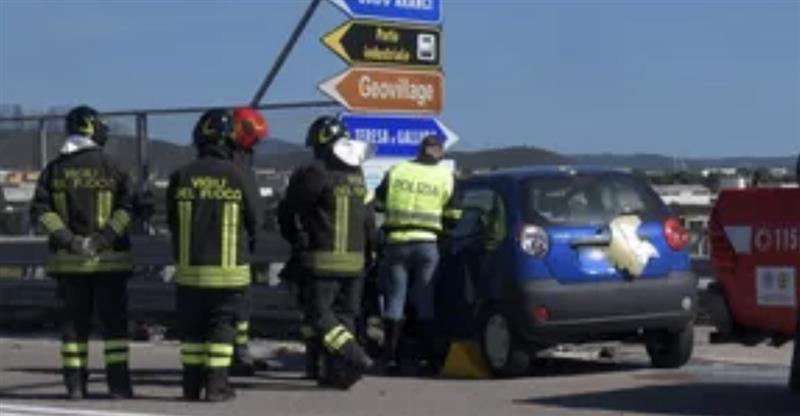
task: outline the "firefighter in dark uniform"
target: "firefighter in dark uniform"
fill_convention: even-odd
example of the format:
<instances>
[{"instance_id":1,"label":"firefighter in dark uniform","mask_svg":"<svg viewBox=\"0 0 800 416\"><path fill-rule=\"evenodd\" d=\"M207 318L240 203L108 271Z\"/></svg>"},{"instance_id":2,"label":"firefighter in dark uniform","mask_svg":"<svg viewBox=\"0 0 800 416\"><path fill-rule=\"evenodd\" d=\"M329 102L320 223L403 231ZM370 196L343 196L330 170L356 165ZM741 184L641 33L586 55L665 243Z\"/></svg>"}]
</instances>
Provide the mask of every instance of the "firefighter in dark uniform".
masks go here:
<instances>
[{"instance_id":1,"label":"firefighter in dark uniform","mask_svg":"<svg viewBox=\"0 0 800 416\"><path fill-rule=\"evenodd\" d=\"M304 372L306 377L310 379L317 379L321 345L311 321L307 305L310 305L310 271L302 264L302 256L308 245L308 235L302 230L302 226L295 212L290 211L283 198L278 205L279 229L283 238L291 244L291 253L289 259L281 271L279 276L282 280L290 283L296 291L296 300L303 312L303 320L299 331L305 347L305 365ZM289 183L297 181L293 175ZM302 170L298 169L294 174L298 175Z\"/></svg>"},{"instance_id":2,"label":"firefighter in dark uniform","mask_svg":"<svg viewBox=\"0 0 800 416\"><path fill-rule=\"evenodd\" d=\"M245 293L251 281L250 261L261 211L255 183L233 160L235 147L233 118L230 111L215 109L204 113L195 126L193 140L198 152L197 160L171 174L167 194L167 217L173 240L173 253L176 264L176 303L182 341L181 356L183 367L183 394L185 399L192 401L199 400L204 388L206 401L224 401L234 398L235 394L228 382L228 371L232 361L236 331L235 325L237 313L245 299Z\"/></svg>"},{"instance_id":3,"label":"firefighter in dark uniform","mask_svg":"<svg viewBox=\"0 0 800 416\"><path fill-rule=\"evenodd\" d=\"M244 170L245 174L253 176L252 164L253 152L256 145L268 135L267 123L258 110L248 107L240 107L233 110L235 152L234 159ZM233 362L229 372L234 376L254 376L257 369L266 369L266 363L262 360L255 361L249 351L249 339L250 321L252 306L252 291L249 286L245 293L245 298L237 312L235 327L236 331Z\"/></svg>"},{"instance_id":4,"label":"firefighter in dark uniform","mask_svg":"<svg viewBox=\"0 0 800 416\"><path fill-rule=\"evenodd\" d=\"M48 233L50 254L47 261L47 272L57 280L63 318L61 351L64 380L70 400L87 397L88 340L92 313L96 306L102 326L105 348L106 378L110 395L114 398L131 398L133 394L130 382L128 360L127 282L132 272L129 233L132 203L130 179L102 150L107 138L108 128L100 119L97 111L87 106L80 106L71 110L66 117L66 139L59 156L42 171L31 206L31 217Z\"/></svg>"},{"instance_id":5,"label":"firefighter in dark uniform","mask_svg":"<svg viewBox=\"0 0 800 416\"><path fill-rule=\"evenodd\" d=\"M363 273L374 233L374 217L366 204L367 192L361 166L367 155L365 143L351 140L341 122L334 117L319 117L310 127L306 142L314 151L315 160L312 164L298 168L292 176L279 212L279 221L282 233L291 245L299 266L307 275L303 277L303 299L306 318L318 346L315 350L319 351L318 381L320 385L345 389L350 388L373 363L355 337L355 320L358 314L363 284Z\"/></svg>"}]
</instances>

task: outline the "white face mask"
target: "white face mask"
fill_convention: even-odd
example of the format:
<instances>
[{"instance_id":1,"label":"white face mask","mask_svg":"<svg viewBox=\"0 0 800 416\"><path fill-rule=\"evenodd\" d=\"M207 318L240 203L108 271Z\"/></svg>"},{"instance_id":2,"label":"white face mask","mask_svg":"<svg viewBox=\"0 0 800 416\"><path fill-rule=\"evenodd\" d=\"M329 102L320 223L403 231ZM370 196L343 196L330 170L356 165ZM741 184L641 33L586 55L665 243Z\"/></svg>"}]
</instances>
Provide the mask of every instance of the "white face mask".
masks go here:
<instances>
[{"instance_id":1,"label":"white face mask","mask_svg":"<svg viewBox=\"0 0 800 416\"><path fill-rule=\"evenodd\" d=\"M338 159L349 166L356 167L360 166L374 154L374 148L366 142L354 140L347 138L341 138L332 145L332 152Z\"/></svg>"}]
</instances>

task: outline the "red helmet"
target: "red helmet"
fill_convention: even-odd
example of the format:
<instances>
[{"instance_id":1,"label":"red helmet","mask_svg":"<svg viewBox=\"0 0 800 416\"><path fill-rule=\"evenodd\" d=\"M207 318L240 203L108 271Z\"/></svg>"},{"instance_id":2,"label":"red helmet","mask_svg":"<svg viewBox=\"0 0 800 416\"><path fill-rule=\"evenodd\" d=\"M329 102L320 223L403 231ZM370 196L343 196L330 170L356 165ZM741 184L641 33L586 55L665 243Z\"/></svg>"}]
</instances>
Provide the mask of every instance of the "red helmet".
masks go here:
<instances>
[{"instance_id":1,"label":"red helmet","mask_svg":"<svg viewBox=\"0 0 800 416\"><path fill-rule=\"evenodd\" d=\"M257 143L268 135L268 126L266 121L259 111L250 107L240 107L233 110L233 115L234 127L233 136L236 143L244 150L252 150Z\"/></svg>"}]
</instances>

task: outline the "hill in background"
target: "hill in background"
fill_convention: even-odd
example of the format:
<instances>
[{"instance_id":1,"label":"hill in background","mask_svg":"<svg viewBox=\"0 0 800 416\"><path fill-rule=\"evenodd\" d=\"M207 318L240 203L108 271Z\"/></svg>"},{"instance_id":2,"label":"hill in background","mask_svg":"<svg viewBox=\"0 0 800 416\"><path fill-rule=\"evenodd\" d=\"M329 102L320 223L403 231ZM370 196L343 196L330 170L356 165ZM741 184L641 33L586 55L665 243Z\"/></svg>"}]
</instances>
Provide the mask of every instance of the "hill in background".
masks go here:
<instances>
[{"instance_id":1,"label":"hill in background","mask_svg":"<svg viewBox=\"0 0 800 416\"><path fill-rule=\"evenodd\" d=\"M635 168L651 170L694 170L709 167L757 168L762 167L793 167L797 156L762 158L749 157L712 159L708 158L686 159L676 159L667 156L651 154L618 155L614 154L588 155L563 155L537 147L520 147L470 151L455 151L450 154L460 168L467 170L481 170L547 164L586 164ZM36 144L39 139L35 130L0 129L0 169L31 170L36 169ZM271 138L257 148L255 163L258 167L286 170L311 160L311 153L302 145L275 138ZM150 141L151 172L157 176L164 177L193 158L196 150L190 145L180 145L167 141L154 139ZM109 153L115 155L122 165L131 170L136 166L136 141L129 135L113 133L107 146ZM56 131L48 133L47 154L51 157L57 153L63 141L64 134Z\"/></svg>"}]
</instances>

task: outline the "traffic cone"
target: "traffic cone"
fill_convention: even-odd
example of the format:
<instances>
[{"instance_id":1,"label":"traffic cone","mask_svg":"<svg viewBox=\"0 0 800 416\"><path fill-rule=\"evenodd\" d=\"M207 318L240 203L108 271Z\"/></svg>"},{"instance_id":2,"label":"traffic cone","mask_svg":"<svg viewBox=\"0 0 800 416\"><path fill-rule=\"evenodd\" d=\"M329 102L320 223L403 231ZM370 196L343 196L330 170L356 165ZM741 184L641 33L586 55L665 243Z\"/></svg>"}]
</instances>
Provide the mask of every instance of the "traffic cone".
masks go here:
<instances>
[{"instance_id":1,"label":"traffic cone","mask_svg":"<svg viewBox=\"0 0 800 416\"><path fill-rule=\"evenodd\" d=\"M489 378L490 374L486 363L481 352L478 343L471 341L454 341L450 346L441 375L445 377L479 379Z\"/></svg>"}]
</instances>

